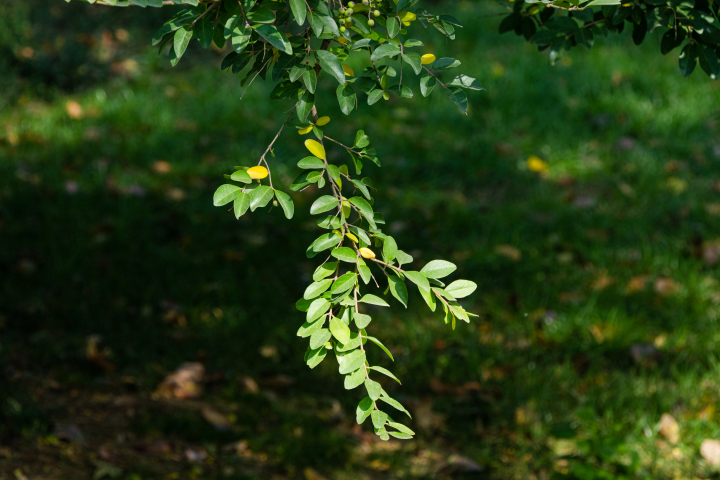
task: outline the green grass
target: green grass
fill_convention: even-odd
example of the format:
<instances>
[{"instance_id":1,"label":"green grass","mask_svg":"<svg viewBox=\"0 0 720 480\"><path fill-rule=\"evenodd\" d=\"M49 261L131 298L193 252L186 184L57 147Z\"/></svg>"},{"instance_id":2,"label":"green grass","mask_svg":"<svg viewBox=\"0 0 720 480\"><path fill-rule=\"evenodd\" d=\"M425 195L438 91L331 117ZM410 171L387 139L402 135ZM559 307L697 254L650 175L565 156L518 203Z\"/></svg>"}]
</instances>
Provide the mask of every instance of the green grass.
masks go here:
<instances>
[{"instance_id":1,"label":"green grass","mask_svg":"<svg viewBox=\"0 0 720 480\"><path fill-rule=\"evenodd\" d=\"M379 316L370 328L396 354L394 368L404 385L385 387L413 410L418 439L397 447L362 446L350 432L359 393L346 392L330 360L310 372L301 361L306 344L293 336L302 316L293 309L316 265L303 252L318 233L308 213L315 191L294 195L297 217L287 222L278 208L236 219L211 204L212 193L232 166L255 163L284 117L274 111L288 105L266 101L269 86L255 85L240 103L239 76L226 75L195 59L207 54L189 51L189 67L170 68L151 51L134 54L140 73L131 79L114 78L69 98L57 93L50 102L30 96L0 113L6 134L0 145L0 263L5 281L0 292L0 355L7 366L4 444L17 454L7 462L7 475L33 455L38 438L49 438L55 421L78 423L93 441L113 443L116 431L207 448L214 462L195 465L129 453L114 459L126 478L162 478L173 470L194 478L302 477L307 466L330 478L436 478L454 475L446 463L453 453L467 456L485 468L478 478L718 478L698 454L701 440L720 436L720 424L711 413L718 405L718 265L704 262L702 251L719 238L717 177L720 146L717 84L698 74L682 79L674 54L659 57L654 36L638 49L624 39L601 39L591 51L576 50L558 66L517 38L495 34L500 17L480 18L498 6L460 2L450 7L467 25L451 45L420 30L429 50L463 60L462 72L478 77L489 91L470 94L470 116L460 116L441 94L367 107L345 120L333 100L320 100L319 112L333 117L325 132L342 141L364 128L377 147L384 167L365 167L378 186L376 205L402 249L412 253L418 266L437 257L458 262L459 276L479 283L478 293L466 304L481 317L452 331L411 292L411 308ZM159 406L146 399L163 377L184 361L201 360L213 377L203 401L237 417L232 431L216 432L195 411ZM140 397L135 415L121 422L102 416L94 423L83 418L82 408L99 409L91 399L97 393ZM277 182L288 185L304 152L301 137L290 131L282 136L271 164ZM86 338L99 334L116 371L104 372L85 358ZM658 432L659 416L668 411L680 422L680 443L671 446ZM631 346L656 343L659 356L645 365L632 359ZM246 438L254 457L238 457L222 446ZM527 170L526 159L536 154L550 165L546 176ZM239 377L254 377L269 397L242 390ZM70 472L75 458L57 452L52 468ZM84 118L71 120L64 107L71 98L83 105ZM295 382L280 390L262 382L281 373ZM158 159L172 163L172 172L160 175L151 168ZM175 309L188 320L185 327L163 320ZM83 449L84 469L92 468L93 445ZM77 182L77 194L66 191L66 182ZM275 355L261 356L260 347L273 347ZM372 360L387 368L389 361L377 354ZM329 151L332 160L345 162L338 150Z\"/></svg>"}]
</instances>

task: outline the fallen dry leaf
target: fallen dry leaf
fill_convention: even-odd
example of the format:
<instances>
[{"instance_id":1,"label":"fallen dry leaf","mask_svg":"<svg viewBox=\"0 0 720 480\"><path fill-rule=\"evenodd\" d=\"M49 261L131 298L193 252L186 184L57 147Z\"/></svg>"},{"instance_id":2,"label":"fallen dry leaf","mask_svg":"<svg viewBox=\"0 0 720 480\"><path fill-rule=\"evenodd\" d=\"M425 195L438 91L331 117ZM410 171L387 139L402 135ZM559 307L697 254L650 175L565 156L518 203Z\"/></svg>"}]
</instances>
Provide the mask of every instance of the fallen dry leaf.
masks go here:
<instances>
[{"instance_id":1,"label":"fallen dry leaf","mask_svg":"<svg viewBox=\"0 0 720 480\"><path fill-rule=\"evenodd\" d=\"M70 100L65 104L67 114L74 119L81 119L83 116L83 110L80 104L74 100Z\"/></svg>"},{"instance_id":2,"label":"fallen dry leaf","mask_svg":"<svg viewBox=\"0 0 720 480\"><path fill-rule=\"evenodd\" d=\"M669 442L674 444L679 441L679 425L673 416L665 412L661 417L659 425L659 430L662 435L667 438Z\"/></svg>"},{"instance_id":3,"label":"fallen dry leaf","mask_svg":"<svg viewBox=\"0 0 720 480\"><path fill-rule=\"evenodd\" d=\"M702 254L704 262L708 265L712 265L716 263L720 257L720 239L715 239L715 240L704 242L702 246ZM720 207L719 209L719 215L720 213Z\"/></svg>"},{"instance_id":4,"label":"fallen dry leaf","mask_svg":"<svg viewBox=\"0 0 720 480\"><path fill-rule=\"evenodd\" d=\"M171 188L167 191L167 195L171 200L176 201L182 201L186 196L186 194L182 189L178 188Z\"/></svg>"},{"instance_id":5,"label":"fallen dry leaf","mask_svg":"<svg viewBox=\"0 0 720 480\"><path fill-rule=\"evenodd\" d=\"M166 161L162 160L157 160L159 161L154 162L152 167L154 171L161 174L165 174L171 172L172 170L172 164Z\"/></svg>"},{"instance_id":6,"label":"fallen dry leaf","mask_svg":"<svg viewBox=\"0 0 720 480\"><path fill-rule=\"evenodd\" d=\"M662 277L657 279L654 284L654 288L657 293L663 296L669 296L677 293L682 289L682 285L671 278L664 278Z\"/></svg>"},{"instance_id":7,"label":"fallen dry leaf","mask_svg":"<svg viewBox=\"0 0 720 480\"><path fill-rule=\"evenodd\" d=\"M701 443L700 450L701 455L711 466L720 466L720 441L713 439L706 439Z\"/></svg>"},{"instance_id":8,"label":"fallen dry leaf","mask_svg":"<svg viewBox=\"0 0 720 480\"><path fill-rule=\"evenodd\" d=\"M648 275L642 275L636 276L631 278L627 285L625 289L625 294L630 294L644 290L645 287L648 280Z\"/></svg>"},{"instance_id":9,"label":"fallen dry leaf","mask_svg":"<svg viewBox=\"0 0 720 480\"><path fill-rule=\"evenodd\" d=\"M514 261L518 261L522 259L522 254L520 250L513 246L505 244L506 245L499 245L495 247L495 253L499 255L504 256Z\"/></svg>"},{"instance_id":10,"label":"fallen dry leaf","mask_svg":"<svg viewBox=\"0 0 720 480\"><path fill-rule=\"evenodd\" d=\"M312 468L308 467L306 467L303 472L306 480L326 480L326 477L323 476L318 472Z\"/></svg>"},{"instance_id":11,"label":"fallen dry leaf","mask_svg":"<svg viewBox=\"0 0 720 480\"><path fill-rule=\"evenodd\" d=\"M201 410L201 414L203 418L213 425L219 430L227 430L230 426L230 422L226 416L208 406L204 406Z\"/></svg>"},{"instance_id":12,"label":"fallen dry leaf","mask_svg":"<svg viewBox=\"0 0 720 480\"><path fill-rule=\"evenodd\" d=\"M187 448L185 451L186 458L192 462L200 462L204 460L208 457L207 451L203 448L194 449L192 448Z\"/></svg>"},{"instance_id":13,"label":"fallen dry leaf","mask_svg":"<svg viewBox=\"0 0 720 480\"><path fill-rule=\"evenodd\" d=\"M154 395L159 397L170 398L174 397L179 399L192 398L198 397L201 393L201 388L200 383L204 377L205 371L204 366L198 362L189 362L183 364L174 372L165 378L156 391Z\"/></svg>"},{"instance_id":14,"label":"fallen dry leaf","mask_svg":"<svg viewBox=\"0 0 720 480\"><path fill-rule=\"evenodd\" d=\"M433 411L433 398L424 398L426 399L416 400L410 402L418 428L424 432L431 432L437 430L441 430L445 429L445 417L443 414L439 414Z\"/></svg>"}]
</instances>

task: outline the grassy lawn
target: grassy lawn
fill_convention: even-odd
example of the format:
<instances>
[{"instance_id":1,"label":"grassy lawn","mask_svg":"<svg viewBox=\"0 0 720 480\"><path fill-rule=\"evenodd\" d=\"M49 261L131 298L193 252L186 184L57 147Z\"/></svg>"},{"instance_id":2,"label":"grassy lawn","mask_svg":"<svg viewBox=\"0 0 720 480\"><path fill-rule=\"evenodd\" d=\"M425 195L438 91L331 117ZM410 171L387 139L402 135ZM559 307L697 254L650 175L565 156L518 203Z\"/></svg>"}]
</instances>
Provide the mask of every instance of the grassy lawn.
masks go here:
<instances>
[{"instance_id":1,"label":"grassy lawn","mask_svg":"<svg viewBox=\"0 0 720 480\"><path fill-rule=\"evenodd\" d=\"M375 208L387 217L389 230L418 266L439 257L458 263L458 275L480 286L466 306L480 317L451 331L412 291L410 309L376 313L371 329L396 355L392 368L404 384L383 386L412 410L416 441L379 443L365 426L353 426L359 391L346 392L332 360L311 371L301 362L307 343L294 336L304 317L293 308L317 264L303 253L318 231L308 212L316 191L295 194L296 217L288 222L278 207L235 219L229 212L212 206L212 193L235 165L254 165L284 118L266 98L272 87L256 83L241 102L240 77L218 71L221 55L189 49L187 63L173 69L154 50L117 50L114 73L71 94L21 95L0 111L0 362L0 478L61 479L288 478L320 479L433 478L553 479L720 478L699 454L701 441L720 437L717 409L720 384L720 291L717 277L720 257L720 118L718 85L697 72L687 80L679 74L676 52L660 57L654 36L638 49L627 38L598 40L591 51L576 50L552 68L543 54L513 36L497 36L499 5L461 1L445 7L467 25L452 45L417 27L417 34L437 56L455 56L488 90L470 95L469 117L461 116L442 94L391 102L361 109L346 121L333 99L319 100L319 112L332 118L326 134L348 142L360 127L369 134L384 165L364 167L378 187ZM162 400L151 396L162 380L184 362L201 362L206 370L203 395L191 400ZM270 163L278 182L289 185L305 152L300 135L286 130ZM659 421L665 412L679 423L679 438L660 433ZM526 160L533 154L548 164L546 172L531 171ZM228 424L215 427L210 411L222 415ZM389 367L389 360L374 352L373 363ZM331 160L346 162L339 150L329 150Z\"/></svg>"}]
</instances>

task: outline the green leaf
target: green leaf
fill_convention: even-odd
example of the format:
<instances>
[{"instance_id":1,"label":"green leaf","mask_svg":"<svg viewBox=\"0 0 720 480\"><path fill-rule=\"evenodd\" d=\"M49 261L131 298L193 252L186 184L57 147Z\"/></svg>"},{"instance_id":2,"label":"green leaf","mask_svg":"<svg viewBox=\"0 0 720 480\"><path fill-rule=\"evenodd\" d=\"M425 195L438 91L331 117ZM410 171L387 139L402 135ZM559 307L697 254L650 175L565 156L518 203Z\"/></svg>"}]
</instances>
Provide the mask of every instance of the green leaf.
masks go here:
<instances>
[{"instance_id":1,"label":"green leaf","mask_svg":"<svg viewBox=\"0 0 720 480\"><path fill-rule=\"evenodd\" d=\"M446 287L445 291L449 293L456 298L464 298L472 294L477 288L476 283L466 280L456 280Z\"/></svg>"},{"instance_id":2,"label":"green leaf","mask_svg":"<svg viewBox=\"0 0 720 480\"><path fill-rule=\"evenodd\" d=\"M428 97L432 92L437 83L437 81L435 77L429 74L425 74L427 75L421 77L420 82L420 86L421 92L424 97Z\"/></svg>"},{"instance_id":3,"label":"green leaf","mask_svg":"<svg viewBox=\"0 0 720 480\"><path fill-rule=\"evenodd\" d=\"M383 99L384 90L380 89L375 89L368 94L368 105L373 105L378 102L382 97Z\"/></svg>"},{"instance_id":4,"label":"green leaf","mask_svg":"<svg viewBox=\"0 0 720 480\"><path fill-rule=\"evenodd\" d=\"M332 76L343 86L346 82L345 74L341 62L336 55L329 51L325 50L320 50L315 52L316 55L321 68Z\"/></svg>"},{"instance_id":5,"label":"green leaf","mask_svg":"<svg viewBox=\"0 0 720 480\"><path fill-rule=\"evenodd\" d=\"M370 397L366 397L360 401L358 406L356 410L356 422L361 425L371 414L374 408L374 403Z\"/></svg>"},{"instance_id":6,"label":"green leaf","mask_svg":"<svg viewBox=\"0 0 720 480\"><path fill-rule=\"evenodd\" d=\"M416 75L419 75L422 71L422 63L420 55L413 52L411 53L402 54L402 58L412 67Z\"/></svg>"},{"instance_id":7,"label":"green leaf","mask_svg":"<svg viewBox=\"0 0 720 480\"><path fill-rule=\"evenodd\" d=\"M312 323L306 322L300 327L296 335L303 338L309 337L314 333L323 327L325 321L324 316L321 321L316 321Z\"/></svg>"},{"instance_id":8,"label":"green leaf","mask_svg":"<svg viewBox=\"0 0 720 480\"><path fill-rule=\"evenodd\" d=\"M413 262L413 257L401 250L398 250L396 257L396 261L398 262L399 266L402 266L404 264L408 264ZM375 222L379 223L381 222L377 222L377 218Z\"/></svg>"},{"instance_id":9,"label":"green leaf","mask_svg":"<svg viewBox=\"0 0 720 480\"><path fill-rule=\"evenodd\" d=\"M358 328L363 329L367 327L370 323L372 318L368 315L359 313L355 313L353 317L355 323Z\"/></svg>"},{"instance_id":10,"label":"green leaf","mask_svg":"<svg viewBox=\"0 0 720 480\"><path fill-rule=\"evenodd\" d=\"M389 285L392 295L399 301L407 308L408 300L408 293L407 288L404 281L398 277L394 275L388 276Z\"/></svg>"},{"instance_id":11,"label":"green leaf","mask_svg":"<svg viewBox=\"0 0 720 480\"><path fill-rule=\"evenodd\" d=\"M589 3L583 6L585 8L594 6L615 5L619 5L621 4L620 0L594 0Z\"/></svg>"},{"instance_id":12,"label":"green leaf","mask_svg":"<svg viewBox=\"0 0 720 480\"><path fill-rule=\"evenodd\" d=\"M364 381L367 392L371 399L375 400L379 399L381 395L382 389L381 385L377 382L368 378Z\"/></svg>"},{"instance_id":13,"label":"green leaf","mask_svg":"<svg viewBox=\"0 0 720 480\"><path fill-rule=\"evenodd\" d=\"M355 179L351 179L352 182L361 192L368 200L371 200L372 198L366 185L360 181L359 181Z\"/></svg>"},{"instance_id":14,"label":"green leaf","mask_svg":"<svg viewBox=\"0 0 720 480\"><path fill-rule=\"evenodd\" d=\"M390 421L389 423L388 421L388 426L389 426L396 429L401 432L410 436L415 435L415 434L416 433L406 426L402 424ZM392 435L392 432L388 432L391 433Z\"/></svg>"},{"instance_id":15,"label":"green leaf","mask_svg":"<svg viewBox=\"0 0 720 480\"><path fill-rule=\"evenodd\" d=\"M248 184L252 182L252 179L246 170L238 170L231 175L231 180L236 181L242 182Z\"/></svg>"},{"instance_id":16,"label":"green leaf","mask_svg":"<svg viewBox=\"0 0 720 480\"><path fill-rule=\"evenodd\" d=\"M335 271L339 262L328 262L319 266L315 271L313 275L313 280L317 282L332 275Z\"/></svg>"},{"instance_id":17,"label":"green leaf","mask_svg":"<svg viewBox=\"0 0 720 480\"><path fill-rule=\"evenodd\" d=\"M306 91L300 91L299 98L297 103L296 110L297 116L300 122L305 122L312 109L314 106L314 95Z\"/></svg>"},{"instance_id":18,"label":"green leaf","mask_svg":"<svg viewBox=\"0 0 720 480\"><path fill-rule=\"evenodd\" d=\"M243 21L241 16L236 16L233 24L233 17L226 23L225 34L227 35L229 30L229 37L233 48L237 53L241 53L247 46L251 38L252 31L251 27L244 25Z\"/></svg>"},{"instance_id":19,"label":"green leaf","mask_svg":"<svg viewBox=\"0 0 720 480\"><path fill-rule=\"evenodd\" d=\"M392 406L398 410L403 412L407 414L409 416L408 417L412 418L411 414L397 401L393 399L385 394L385 396L380 397L379 401L380 400Z\"/></svg>"},{"instance_id":20,"label":"green leaf","mask_svg":"<svg viewBox=\"0 0 720 480\"><path fill-rule=\"evenodd\" d=\"M387 43L380 46L374 50L371 56L371 60L376 61L387 56L394 57L400 53L400 48L397 44L391 43Z\"/></svg>"},{"instance_id":21,"label":"green leaf","mask_svg":"<svg viewBox=\"0 0 720 480\"><path fill-rule=\"evenodd\" d=\"M316 89L317 81L317 76L315 70L312 68L308 67L303 70L302 77L303 81L309 92L314 94Z\"/></svg>"},{"instance_id":22,"label":"green leaf","mask_svg":"<svg viewBox=\"0 0 720 480\"><path fill-rule=\"evenodd\" d=\"M457 267L453 264L449 262L442 260L433 260L423 267L420 271L428 278L437 279L445 277L455 271Z\"/></svg>"},{"instance_id":23,"label":"green leaf","mask_svg":"<svg viewBox=\"0 0 720 480\"><path fill-rule=\"evenodd\" d=\"M383 243L383 256L388 263L392 262L396 257L398 249L396 242L391 236L385 236Z\"/></svg>"},{"instance_id":24,"label":"green leaf","mask_svg":"<svg viewBox=\"0 0 720 480\"><path fill-rule=\"evenodd\" d=\"M338 356L339 368L339 374L345 374L350 373L364 366L366 358L364 351L360 350L355 350L350 353L346 355L342 356Z\"/></svg>"},{"instance_id":25,"label":"green leaf","mask_svg":"<svg viewBox=\"0 0 720 480\"><path fill-rule=\"evenodd\" d=\"M222 206L234 201L237 196L242 193L241 188L235 185L228 184L224 184L219 187L214 194L213 199L213 206Z\"/></svg>"},{"instance_id":26,"label":"green leaf","mask_svg":"<svg viewBox=\"0 0 720 480\"><path fill-rule=\"evenodd\" d=\"M474 90L485 90L485 89L478 80L472 77L463 74L454 78L451 82L446 84L446 86L452 86Z\"/></svg>"},{"instance_id":27,"label":"green leaf","mask_svg":"<svg viewBox=\"0 0 720 480\"><path fill-rule=\"evenodd\" d=\"M202 48L208 48L211 44L213 39L213 35L214 29L212 23L206 14L200 21L195 24L194 31L194 35L198 40Z\"/></svg>"},{"instance_id":28,"label":"green leaf","mask_svg":"<svg viewBox=\"0 0 720 480\"><path fill-rule=\"evenodd\" d=\"M450 304L449 308L456 317L468 323L470 321L466 311L461 307L462 306Z\"/></svg>"},{"instance_id":29,"label":"green leaf","mask_svg":"<svg viewBox=\"0 0 720 480\"><path fill-rule=\"evenodd\" d=\"M293 15L298 25L302 25L305 23L307 11L306 9L306 5L304 0L289 0L290 7Z\"/></svg>"},{"instance_id":30,"label":"green leaf","mask_svg":"<svg viewBox=\"0 0 720 480\"><path fill-rule=\"evenodd\" d=\"M323 361L327 353L327 349L323 346L322 346L317 349L310 352L306 357L306 362L308 366L312 369L316 367L320 363Z\"/></svg>"},{"instance_id":31,"label":"green leaf","mask_svg":"<svg viewBox=\"0 0 720 480\"><path fill-rule=\"evenodd\" d=\"M292 54L293 52L292 47L286 36L282 33L273 25L262 24L253 27L258 33L263 38L271 45L288 54Z\"/></svg>"},{"instance_id":32,"label":"green leaf","mask_svg":"<svg viewBox=\"0 0 720 480\"><path fill-rule=\"evenodd\" d=\"M424 43L422 41L415 39L409 39L404 42L404 47L406 48L419 47L424 46Z\"/></svg>"},{"instance_id":33,"label":"green leaf","mask_svg":"<svg viewBox=\"0 0 720 480\"><path fill-rule=\"evenodd\" d=\"M382 299L374 295L370 294L365 294L358 302L365 303L380 306L382 306L389 307L390 305Z\"/></svg>"},{"instance_id":34,"label":"green leaf","mask_svg":"<svg viewBox=\"0 0 720 480\"><path fill-rule=\"evenodd\" d=\"M366 377L365 368L360 368L348 376L345 377L344 386L346 390L350 390L362 385Z\"/></svg>"},{"instance_id":35,"label":"green leaf","mask_svg":"<svg viewBox=\"0 0 720 480\"><path fill-rule=\"evenodd\" d=\"M246 13L248 20L254 23L269 24L273 23L276 19L275 15L272 10L265 6L266 5L262 5Z\"/></svg>"},{"instance_id":36,"label":"green leaf","mask_svg":"<svg viewBox=\"0 0 720 480\"><path fill-rule=\"evenodd\" d=\"M420 0L399 0L397 3L396 7L396 11L399 12L406 10L413 6L413 5L419 1Z\"/></svg>"},{"instance_id":37,"label":"green leaf","mask_svg":"<svg viewBox=\"0 0 720 480\"><path fill-rule=\"evenodd\" d=\"M362 149L370 145L370 140L363 130L359 130L356 134L356 136L353 147L354 148Z\"/></svg>"},{"instance_id":38,"label":"green leaf","mask_svg":"<svg viewBox=\"0 0 720 480\"><path fill-rule=\"evenodd\" d=\"M337 198L329 195L325 195L317 199L312 205L310 211L311 214L317 214L326 212L338 207L338 202Z\"/></svg>"},{"instance_id":39,"label":"green leaf","mask_svg":"<svg viewBox=\"0 0 720 480\"><path fill-rule=\"evenodd\" d=\"M416 271L404 271L404 275L409 279L421 289L430 290L430 286L427 277L421 273Z\"/></svg>"},{"instance_id":40,"label":"green leaf","mask_svg":"<svg viewBox=\"0 0 720 480\"><path fill-rule=\"evenodd\" d=\"M332 287L331 292L333 295L345 292L350 289L356 284L357 280L357 275L352 272L348 272L337 279L334 283Z\"/></svg>"},{"instance_id":41,"label":"green leaf","mask_svg":"<svg viewBox=\"0 0 720 480\"><path fill-rule=\"evenodd\" d=\"M382 367L374 366L372 367L368 367L368 368L379 372L393 379L399 383L400 385L401 383L397 377L388 370Z\"/></svg>"},{"instance_id":42,"label":"green leaf","mask_svg":"<svg viewBox=\"0 0 720 480\"><path fill-rule=\"evenodd\" d=\"M331 337L331 332L327 329L323 328L313 333L310 338L310 348L313 350L325 345L329 341Z\"/></svg>"},{"instance_id":43,"label":"green leaf","mask_svg":"<svg viewBox=\"0 0 720 480\"><path fill-rule=\"evenodd\" d=\"M352 249L348 247L342 247L340 248L334 249L331 253L332 256L342 261L353 263L357 263L357 257L356 252Z\"/></svg>"},{"instance_id":44,"label":"green leaf","mask_svg":"<svg viewBox=\"0 0 720 480\"><path fill-rule=\"evenodd\" d=\"M324 24L320 16L316 12L311 12L309 16L307 17L309 22L316 37L320 37L322 34L324 28Z\"/></svg>"},{"instance_id":45,"label":"green leaf","mask_svg":"<svg viewBox=\"0 0 720 480\"><path fill-rule=\"evenodd\" d=\"M312 250L315 252L319 252L333 247L340 243L342 236L336 233L330 233L323 235L314 241L312 245Z\"/></svg>"},{"instance_id":46,"label":"green leaf","mask_svg":"<svg viewBox=\"0 0 720 480\"><path fill-rule=\"evenodd\" d=\"M447 96L459 109L463 114L467 114L468 104L467 96L464 91L460 88L444 88L443 90Z\"/></svg>"},{"instance_id":47,"label":"green leaf","mask_svg":"<svg viewBox=\"0 0 720 480\"><path fill-rule=\"evenodd\" d=\"M237 195L234 201L234 212L236 219L238 219L245 214L250 206L251 201L251 197L248 193L241 192L237 194Z\"/></svg>"},{"instance_id":48,"label":"green leaf","mask_svg":"<svg viewBox=\"0 0 720 480\"><path fill-rule=\"evenodd\" d=\"M333 317L330 322L329 328L333 336L342 344L349 342L350 338L350 330L346 324L341 320L339 318Z\"/></svg>"},{"instance_id":49,"label":"green leaf","mask_svg":"<svg viewBox=\"0 0 720 480\"><path fill-rule=\"evenodd\" d=\"M698 53L699 63L704 72L713 79L716 79L720 73L720 60L715 52L707 46L702 45L698 45L697 49Z\"/></svg>"},{"instance_id":50,"label":"green leaf","mask_svg":"<svg viewBox=\"0 0 720 480\"><path fill-rule=\"evenodd\" d=\"M346 83L337 87L336 93L341 110L345 115L349 115L355 107L357 101L357 97L355 91L350 83Z\"/></svg>"},{"instance_id":51,"label":"green leaf","mask_svg":"<svg viewBox=\"0 0 720 480\"><path fill-rule=\"evenodd\" d=\"M336 216L329 215L319 219L317 223L319 227L327 229L340 229L342 225L341 219Z\"/></svg>"},{"instance_id":52,"label":"green leaf","mask_svg":"<svg viewBox=\"0 0 720 480\"><path fill-rule=\"evenodd\" d=\"M371 414L373 425L377 430L384 426L388 419L388 415L384 412L377 410L373 410Z\"/></svg>"},{"instance_id":53,"label":"green leaf","mask_svg":"<svg viewBox=\"0 0 720 480\"><path fill-rule=\"evenodd\" d=\"M363 343L364 343L362 338L359 333L355 332L351 332L349 341L337 346L337 352L347 352L355 349L359 347Z\"/></svg>"},{"instance_id":54,"label":"green leaf","mask_svg":"<svg viewBox=\"0 0 720 480\"><path fill-rule=\"evenodd\" d=\"M278 190L274 190L275 196L284 212L287 219L291 219L294 214L294 204L290 196L287 194Z\"/></svg>"},{"instance_id":55,"label":"green leaf","mask_svg":"<svg viewBox=\"0 0 720 480\"><path fill-rule=\"evenodd\" d=\"M297 167L305 169L321 169L325 168L324 161L314 156L310 156L304 158L297 163Z\"/></svg>"},{"instance_id":56,"label":"green leaf","mask_svg":"<svg viewBox=\"0 0 720 480\"><path fill-rule=\"evenodd\" d=\"M192 30L183 26L178 29L175 33L173 42L173 46L176 58L179 59L181 58L186 50L189 43L193 35Z\"/></svg>"},{"instance_id":57,"label":"green leaf","mask_svg":"<svg viewBox=\"0 0 720 480\"><path fill-rule=\"evenodd\" d=\"M388 431L387 434L396 438L401 439L412 439L413 437L412 435L400 432Z\"/></svg>"},{"instance_id":58,"label":"green leaf","mask_svg":"<svg viewBox=\"0 0 720 480\"><path fill-rule=\"evenodd\" d=\"M390 352L377 338L368 336L366 336L362 337L371 341L377 345L390 357L393 362L395 360Z\"/></svg>"},{"instance_id":59,"label":"green leaf","mask_svg":"<svg viewBox=\"0 0 720 480\"><path fill-rule=\"evenodd\" d=\"M353 197L348 200L352 204L356 207L373 229L377 227L376 226L374 219L372 207L370 205L366 200L361 197Z\"/></svg>"},{"instance_id":60,"label":"green leaf","mask_svg":"<svg viewBox=\"0 0 720 480\"><path fill-rule=\"evenodd\" d=\"M260 185L251 192L250 197L251 195L250 207L251 211L255 211L257 208L264 207L268 204L273 197L274 192L273 189L268 186Z\"/></svg>"},{"instance_id":61,"label":"green leaf","mask_svg":"<svg viewBox=\"0 0 720 480\"><path fill-rule=\"evenodd\" d=\"M388 17L386 25L387 30L389 38L395 38L400 31L401 27L399 19L396 17Z\"/></svg>"},{"instance_id":62,"label":"green leaf","mask_svg":"<svg viewBox=\"0 0 720 480\"><path fill-rule=\"evenodd\" d=\"M366 285L369 283L372 278L372 273L370 273L370 267L364 264L358 266L358 272L360 272L360 278L362 278Z\"/></svg>"},{"instance_id":63,"label":"green leaf","mask_svg":"<svg viewBox=\"0 0 720 480\"><path fill-rule=\"evenodd\" d=\"M341 180L340 170L337 166L332 164L328 164L327 169L329 174L332 179L336 181Z\"/></svg>"},{"instance_id":64,"label":"green leaf","mask_svg":"<svg viewBox=\"0 0 720 480\"><path fill-rule=\"evenodd\" d=\"M319 296L331 287L329 286L334 282L330 279L326 279L328 280L317 281L309 285L306 289L304 293L303 298L310 300L315 298Z\"/></svg>"},{"instance_id":65,"label":"green leaf","mask_svg":"<svg viewBox=\"0 0 720 480\"><path fill-rule=\"evenodd\" d=\"M452 58L445 57L436 60L432 65L432 70L437 71L443 71L458 67L462 64L459 60Z\"/></svg>"},{"instance_id":66,"label":"green leaf","mask_svg":"<svg viewBox=\"0 0 720 480\"><path fill-rule=\"evenodd\" d=\"M331 303L326 299L322 298L318 298L312 302L308 308L306 318L307 323L311 323L319 318L325 314L331 307Z\"/></svg>"},{"instance_id":67,"label":"green leaf","mask_svg":"<svg viewBox=\"0 0 720 480\"><path fill-rule=\"evenodd\" d=\"M162 41L162 39L166 34L176 30L182 26L191 23L193 18L197 17L197 14L191 9L187 9L178 13L164 24L154 35L152 39L152 46L156 45Z\"/></svg>"},{"instance_id":68,"label":"green leaf","mask_svg":"<svg viewBox=\"0 0 720 480\"><path fill-rule=\"evenodd\" d=\"M297 301L295 305L297 310L303 312L307 312L309 308L312 303L312 301L302 298Z\"/></svg>"},{"instance_id":69,"label":"green leaf","mask_svg":"<svg viewBox=\"0 0 720 480\"><path fill-rule=\"evenodd\" d=\"M693 72L697 62L697 50L693 44L689 43L682 49L679 59L679 65L681 72L683 76L687 77Z\"/></svg>"},{"instance_id":70,"label":"green leaf","mask_svg":"<svg viewBox=\"0 0 720 480\"><path fill-rule=\"evenodd\" d=\"M419 287L418 290L430 309L430 310L434 312L436 308L436 303L435 296L431 289L426 289Z\"/></svg>"}]
</instances>

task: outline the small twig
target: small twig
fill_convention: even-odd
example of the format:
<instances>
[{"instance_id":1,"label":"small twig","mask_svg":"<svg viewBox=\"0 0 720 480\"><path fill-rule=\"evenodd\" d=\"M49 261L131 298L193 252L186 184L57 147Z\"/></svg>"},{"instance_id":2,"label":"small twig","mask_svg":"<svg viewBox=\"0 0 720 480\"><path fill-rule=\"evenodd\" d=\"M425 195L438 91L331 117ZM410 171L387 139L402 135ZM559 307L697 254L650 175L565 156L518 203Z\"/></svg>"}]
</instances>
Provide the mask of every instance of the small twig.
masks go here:
<instances>
[{"instance_id":1,"label":"small twig","mask_svg":"<svg viewBox=\"0 0 720 480\"><path fill-rule=\"evenodd\" d=\"M258 71L252 79L239 99L242 100L252 84L260 73L270 61L272 57L265 62L265 63Z\"/></svg>"},{"instance_id":2,"label":"small twig","mask_svg":"<svg viewBox=\"0 0 720 480\"><path fill-rule=\"evenodd\" d=\"M193 21L190 25L190 27L192 27L218 4L216 3L214 3L208 7L205 12L204 12Z\"/></svg>"},{"instance_id":3,"label":"small twig","mask_svg":"<svg viewBox=\"0 0 720 480\"><path fill-rule=\"evenodd\" d=\"M447 87L431 70L424 66L422 67L431 75L436 78L436 79L440 84L443 88L447 88Z\"/></svg>"},{"instance_id":4,"label":"small twig","mask_svg":"<svg viewBox=\"0 0 720 480\"><path fill-rule=\"evenodd\" d=\"M270 187L274 189L271 176L270 169L269 165L266 159L266 155L271 151L272 147L279 137L285 126L295 112L294 108L290 113L290 114L283 123L274 138L268 146L266 150L261 157L259 163L258 161L258 166L264 162L268 171L268 175Z\"/></svg>"},{"instance_id":5,"label":"small twig","mask_svg":"<svg viewBox=\"0 0 720 480\"><path fill-rule=\"evenodd\" d=\"M331 141L343 147L347 150L357 154L359 155L363 155L361 153L354 150L341 143L338 141L324 135L323 138Z\"/></svg>"}]
</instances>

